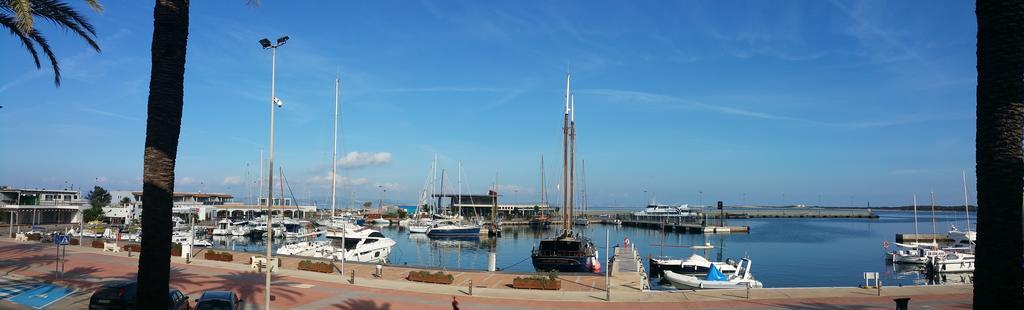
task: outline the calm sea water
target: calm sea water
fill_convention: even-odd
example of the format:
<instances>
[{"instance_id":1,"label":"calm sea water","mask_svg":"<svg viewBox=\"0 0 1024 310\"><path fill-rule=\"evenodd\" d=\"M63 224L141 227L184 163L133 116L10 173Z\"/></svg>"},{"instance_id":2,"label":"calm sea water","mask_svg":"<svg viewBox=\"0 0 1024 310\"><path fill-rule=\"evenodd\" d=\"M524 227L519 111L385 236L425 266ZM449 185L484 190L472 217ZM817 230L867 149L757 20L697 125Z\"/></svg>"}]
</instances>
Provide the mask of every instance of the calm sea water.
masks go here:
<instances>
[{"instance_id":1,"label":"calm sea water","mask_svg":"<svg viewBox=\"0 0 1024 310\"><path fill-rule=\"evenodd\" d=\"M729 219L728 225L750 226L750 233L704 235L669 232L663 233L654 229L600 225L590 225L582 228L582 232L591 238L601 250L600 259L604 266L606 233L611 246L620 245L628 237L643 256L654 255L687 256L692 253L705 254L681 246L699 245L705 242L713 243L716 248L707 252L709 259L750 257L753 263L752 272L767 287L795 287L856 286L862 282L863 272L879 272L887 285L926 284L926 278L919 272L885 264L883 257L882 241L894 242L895 233L914 233L913 212L878 212L879 219ZM465 240L432 240L421 234L411 234L402 227L376 227L397 242L389 259L392 265L428 266L455 269L486 270L490 250L497 253L497 267L505 271L528 272L534 271L530 261L530 250L542 239L557 233L557 229L534 229L524 226L503 227L503 236L499 238L484 238ZM225 237L214 239L215 247L256 252L264 249L262 241ZM937 212L936 226L939 233L946 233L952 224L962 227L965 221L963 212ZM921 233L932 233L930 212L920 212L919 229ZM947 280L957 282L962 280L960 275L951 275ZM655 283L654 288L668 288Z\"/></svg>"}]
</instances>

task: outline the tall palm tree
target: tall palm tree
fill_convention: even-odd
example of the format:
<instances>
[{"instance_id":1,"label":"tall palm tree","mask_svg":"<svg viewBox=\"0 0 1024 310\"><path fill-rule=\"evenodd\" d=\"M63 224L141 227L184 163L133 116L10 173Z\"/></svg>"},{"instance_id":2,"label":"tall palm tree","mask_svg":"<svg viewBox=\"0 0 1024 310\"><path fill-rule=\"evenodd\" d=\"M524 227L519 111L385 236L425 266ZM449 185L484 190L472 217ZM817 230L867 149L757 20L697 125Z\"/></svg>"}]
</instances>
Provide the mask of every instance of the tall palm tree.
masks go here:
<instances>
[{"instance_id":1,"label":"tall palm tree","mask_svg":"<svg viewBox=\"0 0 1024 310\"><path fill-rule=\"evenodd\" d=\"M61 76L58 61L46 39L39 30L34 27L34 16L51 22L63 30L73 32L87 42L95 51L100 52L100 47L95 41L95 29L80 13L64 2L53 0L0 0L0 27L8 29L14 36L18 38L32 57L37 68L42 68L36 46L38 46L49 60L54 73L54 82L58 87L61 82ZM102 7L97 0L86 0L85 2L97 12L102 12Z\"/></svg>"},{"instance_id":2,"label":"tall palm tree","mask_svg":"<svg viewBox=\"0 0 1024 310\"><path fill-rule=\"evenodd\" d=\"M974 294L974 307L978 309L1024 309L1024 270L1022 258L1024 251L1024 236L1022 232L1022 209L1024 205L1024 154L1021 147L1024 134L1024 43L1024 5L1015 1L992 1L980 0L975 3L978 26L977 43L977 68L978 76L977 95L976 156L978 215L978 234Z\"/></svg>"},{"instance_id":3,"label":"tall palm tree","mask_svg":"<svg viewBox=\"0 0 1024 310\"><path fill-rule=\"evenodd\" d=\"M182 118L186 53L189 19L189 0L156 0L154 12L154 24L151 51L152 68L148 101L144 161L142 202L145 211L142 216L143 236L139 259L137 300L140 309L166 309L170 267L172 198L174 187L176 157Z\"/></svg>"}]
</instances>

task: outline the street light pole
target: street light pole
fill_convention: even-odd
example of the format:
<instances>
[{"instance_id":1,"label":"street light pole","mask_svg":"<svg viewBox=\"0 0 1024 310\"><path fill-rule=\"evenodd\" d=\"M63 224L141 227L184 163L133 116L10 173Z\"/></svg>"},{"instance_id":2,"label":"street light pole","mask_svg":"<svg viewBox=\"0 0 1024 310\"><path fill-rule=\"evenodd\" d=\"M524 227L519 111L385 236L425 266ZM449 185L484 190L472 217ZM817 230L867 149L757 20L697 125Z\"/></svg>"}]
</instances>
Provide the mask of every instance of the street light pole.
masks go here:
<instances>
[{"instance_id":1,"label":"street light pole","mask_svg":"<svg viewBox=\"0 0 1024 310\"><path fill-rule=\"evenodd\" d=\"M271 49L272 53L272 74L271 89L270 122L269 153L269 160L268 165L269 169L268 180L267 219L267 233L266 254L267 264L265 282L265 293L264 308L270 310L271 295L270 291L271 287L271 270L270 266L272 259L273 234L272 219L273 193L273 172L274 150L274 114L275 106L280 107L282 102L276 97L275 91L276 69L276 48L284 44L289 39L288 35L277 39L277 44L271 44L269 40L265 38L259 41L264 49Z\"/></svg>"}]
</instances>

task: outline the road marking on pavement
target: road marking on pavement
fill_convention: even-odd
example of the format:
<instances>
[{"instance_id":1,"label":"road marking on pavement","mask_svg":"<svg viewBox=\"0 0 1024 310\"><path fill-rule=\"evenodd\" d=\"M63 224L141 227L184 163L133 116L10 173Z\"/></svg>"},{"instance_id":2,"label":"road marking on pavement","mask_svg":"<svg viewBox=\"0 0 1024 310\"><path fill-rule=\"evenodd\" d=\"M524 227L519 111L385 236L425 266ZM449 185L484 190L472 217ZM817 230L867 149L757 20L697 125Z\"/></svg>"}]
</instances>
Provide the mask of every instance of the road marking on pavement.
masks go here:
<instances>
[{"instance_id":1,"label":"road marking on pavement","mask_svg":"<svg viewBox=\"0 0 1024 310\"><path fill-rule=\"evenodd\" d=\"M29 282L12 280L4 277L0 277L0 299L7 299L11 297L15 296L25 291L31 290L41 285L42 284Z\"/></svg>"},{"instance_id":2,"label":"road marking on pavement","mask_svg":"<svg viewBox=\"0 0 1024 310\"><path fill-rule=\"evenodd\" d=\"M288 283L287 286L307 289L305 288L310 288L314 287L314 285L302 283Z\"/></svg>"},{"instance_id":3,"label":"road marking on pavement","mask_svg":"<svg viewBox=\"0 0 1024 310\"><path fill-rule=\"evenodd\" d=\"M74 289L50 284L46 284L30 290L22 292L16 296L9 298L8 301L9 301L31 307L35 309L42 309L51 304L58 301L74 292Z\"/></svg>"}]
</instances>

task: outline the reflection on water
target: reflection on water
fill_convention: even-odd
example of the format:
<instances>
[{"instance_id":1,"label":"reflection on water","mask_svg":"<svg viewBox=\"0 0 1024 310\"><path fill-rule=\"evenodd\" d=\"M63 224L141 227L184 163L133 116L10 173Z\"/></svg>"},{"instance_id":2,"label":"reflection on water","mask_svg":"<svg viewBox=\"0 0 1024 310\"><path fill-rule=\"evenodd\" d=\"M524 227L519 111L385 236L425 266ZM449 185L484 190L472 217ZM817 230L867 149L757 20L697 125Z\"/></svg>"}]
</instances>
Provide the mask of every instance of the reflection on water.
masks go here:
<instances>
[{"instance_id":1,"label":"reflection on water","mask_svg":"<svg viewBox=\"0 0 1024 310\"><path fill-rule=\"evenodd\" d=\"M863 272L879 272L885 284L897 285L930 284L944 281L954 283L970 282L970 275L941 275L930 279L912 266L893 266L884 262L882 240L894 241L895 233L913 233L913 212L879 212L880 219L820 219L798 218L729 220L727 224L749 226L751 233L706 235L669 232L663 234L657 230L609 225L591 225L576 229L594 240L602 265L606 255L606 240L612 247L622 244L626 237L637 247L642 256L656 255L686 256L692 253L704 254L703 250L693 250L681 247L711 242L716 248L707 252L709 259L720 260L749 256L753 261L752 273L767 287L834 286L852 287L863 284ZM503 226L503 236L498 238L432 239L423 234L410 234L406 228L397 226L374 226L396 242L389 261L394 265L426 266L450 269L486 270L489 252L496 251L498 270L533 272L529 251L542 239L557 234L559 229L542 229L525 226ZM223 236L214 238L214 247L262 253L265 243L260 238ZM937 212L936 230L943 235L953 223L962 226L963 212ZM922 233L931 233L931 218L921 213L919 226ZM275 248L281 245L282 238L274 242Z\"/></svg>"}]
</instances>

